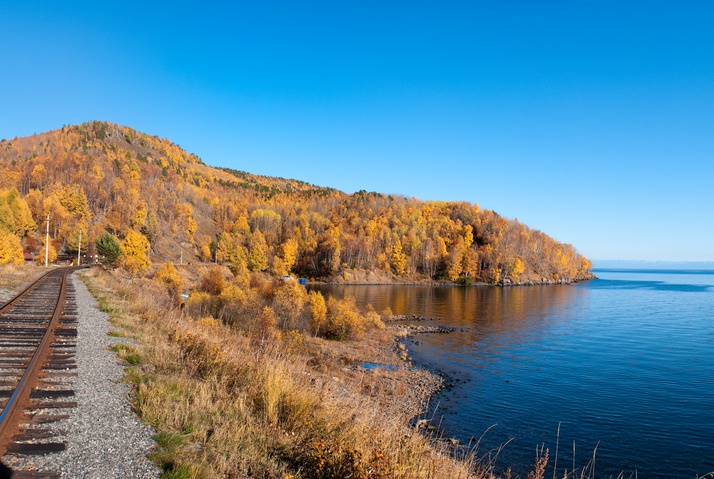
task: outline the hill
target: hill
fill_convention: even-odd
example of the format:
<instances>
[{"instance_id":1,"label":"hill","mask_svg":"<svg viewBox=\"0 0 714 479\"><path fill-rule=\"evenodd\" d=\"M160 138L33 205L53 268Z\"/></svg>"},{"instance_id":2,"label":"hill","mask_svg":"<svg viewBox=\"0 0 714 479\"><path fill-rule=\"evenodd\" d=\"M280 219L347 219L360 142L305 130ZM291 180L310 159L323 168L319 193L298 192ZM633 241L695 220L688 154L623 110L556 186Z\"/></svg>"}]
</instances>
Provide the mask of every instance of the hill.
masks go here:
<instances>
[{"instance_id":1,"label":"hill","mask_svg":"<svg viewBox=\"0 0 714 479\"><path fill-rule=\"evenodd\" d=\"M279 275L291 273L320 278L354 277L354 270L379 273L377 277L408 281L435 279L469 282L507 283L573 281L590 277L590 263L569 245L558 243L547 235L469 203L426 202L408 198L361 191L352 195L299 181L260 176L224 168L212 168L171 142L106 122L93 122L23 138L0 141L0 231L21 239L26 253L40 253L41 236L37 233L49 213L53 246L61 253L76 253L80 231L92 254L96 239L109 232L121 241L148 240L151 260L218 261L237 269L272 272Z\"/></svg>"}]
</instances>

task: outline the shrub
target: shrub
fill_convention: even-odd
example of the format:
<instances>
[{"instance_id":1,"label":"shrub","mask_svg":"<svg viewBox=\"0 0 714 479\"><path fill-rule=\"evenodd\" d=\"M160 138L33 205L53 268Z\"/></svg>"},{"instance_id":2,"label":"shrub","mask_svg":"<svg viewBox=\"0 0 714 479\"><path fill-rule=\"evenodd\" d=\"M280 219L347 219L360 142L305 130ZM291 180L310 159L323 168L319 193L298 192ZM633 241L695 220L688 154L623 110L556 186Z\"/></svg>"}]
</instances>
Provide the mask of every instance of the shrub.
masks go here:
<instances>
[{"instance_id":1,"label":"shrub","mask_svg":"<svg viewBox=\"0 0 714 479\"><path fill-rule=\"evenodd\" d=\"M189 315L198 318L208 316L218 316L219 303L217 298L208 293L199 291L198 292L194 292L190 295L186 305L186 309Z\"/></svg>"},{"instance_id":2,"label":"shrub","mask_svg":"<svg viewBox=\"0 0 714 479\"><path fill-rule=\"evenodd\" d=\"M366 329L378 329L382 330L385 329L385 325L381 318L379 314L373 310L369 310L364 316L364 325Z\"/></svg>"},{"instance_id":3,"label":"shrub","mask_svg":"<svg viewBox=\"0 0 714 479\"><path fill-rule=\"evenodd\" d=\"M313 479L345 478L362 479L386 479L394 476L394 472L383 452L378 449L373 450L371 455L366 456L351 445L344 445L334 441L327 442L321 439L311 439L301 446L298 456L300 464L307 472L306 477Z\"/></svg>"},{"instance_id":4,"label":"shrub","mask_svg":"<svg viewBox=\"0 0 714 479\"><path fill-rule=\"evenodd\" d=\"M234 275L234 279L233 282L238 286L242 288L248 288L250 285L250 274L246 268L238 271L232 271Z\"/></svg>"},{"instance_id":5,"label":"shrub","mask_svg":"<svg viewBox=\"0 0 714 479\"><path fill-rule=\"evenodd\" d=\"M303 333L299 331L295 330L290 330L285 334L284 339L288 349L293 352L301 352L305 350L305 337Z\"/></svg>"},{"instance_id":6,"label":"shrub","mask_svg":"<svg viewBox=\"0 0 714 479\"><path fill-rule=\"evenodd\" d=\"M384 329L385 325L379 314L370 307L366 314L361 314L358 310L354 298L349 298L338 300L332 297L328 299L325 315L324 306L324 300L319 293L310 294L311 315L311 328L314 333L329 339L343 340L356 338L368 329Z\"/></svg>"},{"instance_id":7,"label":"shrub","mask_svg":"<svg viewBox=\"0 0 714 479\"><path fill-rule=\"evenodd\" d=\"M275 284L274 280L267 275L263 274L253 274L251 277L250 286L256 289L261 296L265 298L272 298L274 294Z\"/></svg>"},{"instance_id":8,"label":"shrub","mask_svg":"<svg viewBox=\"0 0 714 479\"><path fill-rule=\"evenodd\" d=\"M324 328L327 317L327 307L323 295L317 291L311 291L308 296L308 300L310 313L310 328L314 335L319 335Z\"/></svg>"},{"instance_id":9,"label":"shrub","mask_svg":"<svg viewBox=\"0 0 714 479\"><path fill-rule=\"evenodd\" d=\"M260 315L263 302L256 290L249 288L242 288L234 284L230 284L224 289L219 298L221 310L220 317L226 324L239 327L245 330L250 330L254 325L256 318Z\"/></svg>"},{"instance_id":10,"label":"shrub","mask_svg":"<svg viewBox=\"0 0 714 479\"><path fill-rule=\"evenodd\" d=\"M223 368L228 360L227 356L220 346L210 341L202 335L187 331L178 330L172 334L172 340L179 346L186 364L191 366L200 377L204 377L210 373L215 372Z\"/></svg>"},{"instance_id":11,"label":"shrub","mask_svg":"<svg viewBox=\"0 0 714 479\"><path fill-rule=\"evenodd\" d=\"M184 281L180 274L171 262L167 262L154 274L154 279L165 285L169 293L172 297L177 298L184 286Z\"/></svg>"},{"instance_id":12,"label":"shrub","mask_svg":"<svg viewBox=\"0 0 714 479\"><path fill-rule=\"evenodd\" d=\"M272 308L268 306L264 306L261 311L260 315L257 322L257 333L261 336L273 339L278 338L280 334L276 327L277 327L277 322L275 314Z\"/></svg>"},{"instance_id":13,"label":"shrub","mask_svg":"<svg viewBox=\"0 0 714 479\"><path fill-rule=\"evenodd\" d=\"M344 299L338 300L330 296L327 304L328 314L323 334L326 338L331 339L343 340L356 337L364 331L364 321L357 309L353 299Z\"/></svg>"},{"instance_id":14,"label":"shrub","mask_svg":"<svg viewBox=\"0 0 714 479\"><path fill-rule=\"evenodd\" d=\"M0 231L0 265L7 264L14 264L19 265L23 264L24 259L22 246L18 237L11 233Z\"/></svg>"},{"instance_id":15,"label":"shrub","mask_svg":"<svg viewBox=\"0 0 714 479\"><path fill-rule=\"evenodd\" d=\"M302 314L307 297L306 289L294 281L289 281L276 290L273 302L273 308L277 315L280 321L280 325L282 329L292 329L298 326L298 322Z\"/></svg>"},{"instance_id":16,"label":"shrub","mask_svg":"<svg viewBox=\"0 0 714 479\"><path fill-rule=\"evenodd\" d=\"M243 305L247 300L248 295L246 293L243 289L234 284L230 284L224 287L219 295L219 298L223 306L234 305Z\"/></svg>"},{"instance_id":17,"label":"shrub","mask_svg":"<svg viewBox=\"0 0 714 479\"><path fill-rule=\"evenodd\" d=\"M223 273L219 267L212 267L205 272L201 279L201 282L199 288L201 291L215 295L220 295L225 287L225 279Z\"/></svg>"},{"instance_id":18,"label":"shrub","mask_svg":"<svg viewBox=\"0 0 714 479\"><path fill-rule=\"evenodd\" d=\"M116 238L112 235L106 233L100 237L95 241L96 250L102 264L109 267L115 267L121 257L122 253L120 245Z\"/></svg>"},{"instance_id":19,"label":"shrub","mask_svg":"<svg viewBox=\"0 0 714 479\"><path fill-rule=\"evenodd\" d=\"M196 322L205 329L211 329L216 328L219 326L219 322L215 319L209 316L201 318Z\"/></svg>"}]
</instances>

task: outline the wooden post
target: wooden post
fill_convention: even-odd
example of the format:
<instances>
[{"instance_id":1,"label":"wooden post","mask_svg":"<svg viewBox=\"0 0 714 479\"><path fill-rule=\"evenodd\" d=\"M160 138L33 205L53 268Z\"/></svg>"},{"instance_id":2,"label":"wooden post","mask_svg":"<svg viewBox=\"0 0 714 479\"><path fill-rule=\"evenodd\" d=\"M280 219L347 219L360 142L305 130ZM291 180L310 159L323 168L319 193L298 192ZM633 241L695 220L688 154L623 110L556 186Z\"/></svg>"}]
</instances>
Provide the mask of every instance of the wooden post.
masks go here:
<instances>
[{"instance_id":1,"label":"wooden post","mask_svg":"<svg viewBox=\"0 0 714 479\"><path fill-rule=\"evenodd\" d=\"M50 214L48 213L47 218L46 231L46 235L45 256L45 267L48 267L49 244L49 228Z\"/></svg>"}]
</instances>

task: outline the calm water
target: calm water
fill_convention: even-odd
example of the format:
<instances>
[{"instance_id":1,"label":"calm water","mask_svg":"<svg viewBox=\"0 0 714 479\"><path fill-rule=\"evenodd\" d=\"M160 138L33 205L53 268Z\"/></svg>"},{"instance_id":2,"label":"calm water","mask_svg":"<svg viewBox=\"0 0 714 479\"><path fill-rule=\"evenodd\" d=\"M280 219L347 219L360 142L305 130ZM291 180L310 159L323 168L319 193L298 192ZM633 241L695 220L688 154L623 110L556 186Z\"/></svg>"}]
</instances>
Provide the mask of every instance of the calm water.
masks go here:
<instances>
[{"instance_id":1,"label":"calm water","mask_svg":"<svg viewBox=\"0 0 714 479\"><path fill-rule=\"evenodd\" d=\"M576 441L576 463L584 465L597 446L596 463L597 477L636 470L639 477L690 478L714 471L714 273L693 271L669 272L597 270L600 279L578 285L511 288L443 288L404 286L358 286L326 287L333 294L355 296L360 304L372 303L378 311L389 305L396 314L411 313L437 318L441 324L467 328L466 332L443 335L420 335L409 348L416 362L444 372L456 385L438 396L437 414L447 434L466 442L489 431L481 441L481 454L510 441L499 456L498 464L513 466L521 475L534 458L536 445L544 443L553 456L557 428L560 422L560 466L572 464L572 441Z\"/></svg>"}]
</instances>

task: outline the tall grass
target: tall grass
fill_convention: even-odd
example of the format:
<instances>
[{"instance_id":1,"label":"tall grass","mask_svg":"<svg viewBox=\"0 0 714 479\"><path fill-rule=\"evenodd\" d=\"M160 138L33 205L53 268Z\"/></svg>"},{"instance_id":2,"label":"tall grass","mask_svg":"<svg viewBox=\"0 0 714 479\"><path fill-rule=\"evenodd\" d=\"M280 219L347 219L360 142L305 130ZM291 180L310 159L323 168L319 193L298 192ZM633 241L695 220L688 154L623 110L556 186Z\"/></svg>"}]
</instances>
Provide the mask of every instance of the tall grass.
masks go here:
<instances>
[{"instance_id":1,"label":"tall grass","mask_svg":"<svg viewBox=\"0 0 714 479\"><path fill-rule=\"evenodd\" d=\"M127 378L135 387L134 405L138 414L158 431L157 442L159 447L153 458L164 467L167 477L365 478L492 478L489 471L479 468L472 457L455 460L445 446L409 429L402 419L384 413L375 402L310 368L306 357L291 347L295 334L282 334L270 339L251 329L227 325L212 319L192 319L175 305L174 299L161 284L144 279L132 280L96 270L83 274L92 291L111 313L116 333L136 338L137 346L119 351L129 362Z\"/></svg>"}]
</instances>

